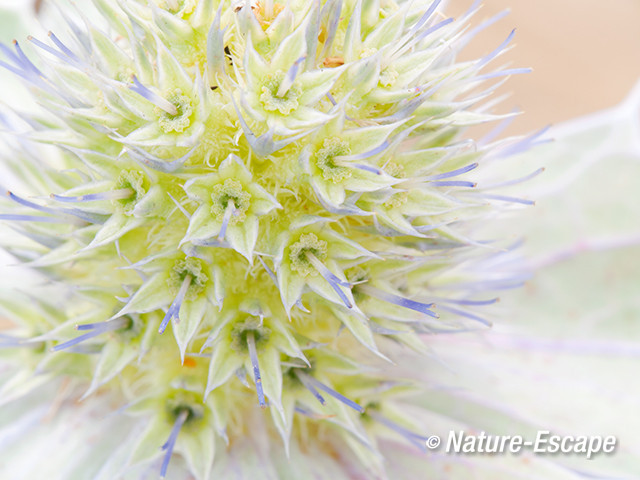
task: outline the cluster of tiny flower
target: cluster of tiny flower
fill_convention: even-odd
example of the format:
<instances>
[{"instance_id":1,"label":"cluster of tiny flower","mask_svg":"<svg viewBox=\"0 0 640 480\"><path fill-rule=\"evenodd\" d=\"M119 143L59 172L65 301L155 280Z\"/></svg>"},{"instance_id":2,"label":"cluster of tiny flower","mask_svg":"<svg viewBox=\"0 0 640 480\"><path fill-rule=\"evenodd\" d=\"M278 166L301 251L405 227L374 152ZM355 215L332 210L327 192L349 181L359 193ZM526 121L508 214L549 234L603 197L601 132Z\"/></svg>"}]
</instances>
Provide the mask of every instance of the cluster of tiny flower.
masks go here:
<instances>
[{"instance_id":1,"label":"cluster of tiny flower","mask_svg":"<svg viewBox=\"0 0 640 480\"><path fill-rule=\"evenodd\" d=\"M480 60L456 63L454 54L493 19L472 30L465 29L476 5L458 22L443 17L437 1L356 0L232 2L225 0L93 0L105 22L104 28L76 13L79 21L67 17L68 39L50 32L48 43L29 36L35 55L26 55L19 44L3 48L1 66L23 79L39 104L38 114L6 113L1 122L18 134L7 140L7 163L22 183L0 203L2 226L19 232L24 241L4 246L25 266L45 274L58 290L61 300L51 303L4 295L0 302L17 325L14 335L2 336L3 351L20 349L20 369L68 377L86 389L85 397L103 390L115 391L131 414L142 415L149 427L131 443L127 466L159 459L164 477L175 445L198 480L208 478L214 461L215 436L229 444L252 430L246 413L260 404L287 448L292 440L313 442L324 430L350 448L365 468L379 473L383 467L375 439L400 436L422 450L425 442L401 406L407 383L385 377L365 364L378 357L386 361L385 345L398 344L425 353L424 334L445 333L490 325L478 309L496 302L489 292L521 284L522 278L503 268L508 243L473 239L471 230L505 207L531 202L495 193L497 188L520 180L478 186L473 178L488 162L528 148L539 136L496 142L503 123L479 142L459 137L466 126L512 117L489 114L489 97L498 82L527 69L483 69L506 49L512 37Z\"/></svg>"}]
</instances>

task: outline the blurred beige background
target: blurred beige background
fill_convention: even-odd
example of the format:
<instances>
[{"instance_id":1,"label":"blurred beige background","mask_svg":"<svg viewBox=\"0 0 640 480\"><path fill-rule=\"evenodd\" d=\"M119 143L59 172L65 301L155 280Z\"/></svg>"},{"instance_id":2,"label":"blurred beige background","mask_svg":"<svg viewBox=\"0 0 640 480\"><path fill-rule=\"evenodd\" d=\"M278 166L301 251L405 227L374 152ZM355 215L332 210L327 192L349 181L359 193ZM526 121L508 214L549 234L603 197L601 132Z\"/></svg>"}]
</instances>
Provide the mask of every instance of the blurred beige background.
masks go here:
<instances>
[{"instance_id":1,"label":"blurred beige background","mask_svg":"<svg viewBox=\"0 0 640 480\"><path fill-rule=\"evenodd\" d=\"M489 52L503 41L512 29L516 27L515 47L493 65L497 66L509 60L514 67L533 67L532 74L513 76L499 92L512 92L512 96L503 102L502 111L509 110L514 104L526 112L510 128L510 133L522 133L612 106L621 101L640 78L640 0L484 0L484 5L474 19L474 25L503 10L510 9L511 14L480 34L464 51L464 58L475 58ZM472 0L449 0L448 13L456 18L471 5Z\"/></svg>"}]
</instances>

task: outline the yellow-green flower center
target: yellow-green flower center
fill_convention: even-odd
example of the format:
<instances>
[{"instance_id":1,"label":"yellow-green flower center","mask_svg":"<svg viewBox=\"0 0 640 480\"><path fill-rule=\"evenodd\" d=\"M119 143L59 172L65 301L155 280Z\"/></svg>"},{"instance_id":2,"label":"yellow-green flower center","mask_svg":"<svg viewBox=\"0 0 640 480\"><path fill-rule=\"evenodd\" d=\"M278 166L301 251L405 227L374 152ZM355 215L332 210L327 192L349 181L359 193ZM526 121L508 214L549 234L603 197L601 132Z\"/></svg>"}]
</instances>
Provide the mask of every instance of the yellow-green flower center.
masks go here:
<instances>
[{"instance_id":1,"label":"yellow-green flower center","mask_svg":"<svg viewBox=\"0 0 640 480\"><path fill-rule=\"evenodd\" d=\"M231 333L231 347L235 350L241 352L246 352L248 348L247 336L252 333L254 337L256 348L259 349L265 345L268 341L271 333L271 330L263 325L256 317L249 317L244 320L236 323L233 327Z\"/></svg>"},{"instance_id":2,"label":"yellow-green flower center","mask_svg":"<svg viewBox=\"0 0 640 480\"><path fill-rule=\"evenodd\" d=\"M176 107L177 113L173 115L159 108L156 108L156 112L158 116L158 121L161 128L165 133L169 133L173 131L180 133L190 126L191 120L190 118L193 112L193 108L190 97L182 94L181 89L177 89L166 99Z\"/></svg>"},{"instance_id":3,"label":"yellow-green flower center","mask_svg":"<svg viewBox=\"0 0 640 480\"><path fill-rule=\"evenodd\" d=\"M408 192L401 191L394 194L387 198L383 205L384 206L391 209L400 207L406 203L408 199Z\"/></svg>"},{"instance_id":4,"label":"yellow-green flower center","mask_svg":"<svg viewBox=\"0 0 640 480\"><path fill-rule=\"evenodd\" d=\"M389 87L393 86L397 79L399 74L395 69L391 67L387 67L380 73L379 82L380 86Z\"/></svg>"},{"instance_id":5,"label":"yellow-green flower center","mask_svg":"<svg viewBox=\"0 0 640 480\"><path fill-rule=\"evenodd\" d=\"M131 215L136 204L147 192L146 183L146 179L143 173L139 171L128 171L126 170L121 172L121 173L115 184L115 190L124 190L129 189L133 192L131 196L127 198L120 198L112 201L118 210L120 210L127 215Z\"/></svg>"},{"instance_id":6,"label":"yellow-green flower center","mask_svg":"<svg viewBox=\"0 0 640 480\"><path fill-rule=\"evenodd\" d=\"M300 236L299 240L289 247L289 257L291 264L291 269L297 272L303 276L315 276L319 273L312 264L308 257L308 254L315 256L318 260L323 261L327 258L327 242L320 239L313 233L308 233Z\"/></svg>"},{"instance_id":7,"label":"yellow-green flower center","mask_svg":"<svg viewBox=\"0 0 640 480\"><path fill-rule=\"evenodd\" d=\"M206 412L201 400L199 401L198 397L191 392L187 392L182 390L179 390L175 392L174 391L172 396L166 400L166 411L172 421L179 417L183 412L187 411L187 416L185 423L202 418Z\"/></svg>"},{"instance_id":8,"label":"yellow-green flower center","mask_svg":"<svg viewBox=\"0 0 640 480\"><path fill-rule=\"evenodd\" d=\"M294 82L286 92L278 97L278 91L282 82L285 77L285 73L279 70L272 75L268 76L261 88L260 100L265 110L272 111L278 110L283 115L287 115L299 106L298 99L302 92L302 88Z\"/></svg>"},{"instance_id":9,"label":"yellow-green flower center","mask_svg":"<svg viewBox=\"0 0 640 480\"><path fill-rule=\"evenodd\" d=\"M202 263L200 259L193 257L189 257L183 260L180 260L174 264L167 282L169 286L171 295L173 296L177 295L187 275L191 277L190 285L185 296L186 300L193 300L202 292L208 279L207 275L203 272Z\"/></svg>"},{"instance_id":10,"label":"yellow-green flower center","mask_svg":"<svg viewBox=\"0 0 640 480\"><path fill-rule=\"evenodd\" d=\"M240 182L232 179L228 179L222 184L218 184L213 187L211 195L212 202L211 211L217 220L221 221L224 217L225 213L231 202L233 202L234 211L229 221L232 224L240 223L245 220L247 211L250 205L251 193L244 191Z\"/></svg>"},{"instance_id":11,"label":"yellow-green flower center","mask_svg":"<svg viewBox=\"0 0 640 480\"><path fill-rule=\"evenodd\" d=\"M323 146L315 153L316 165L322 171L323 179L332 181L334 183L338 183L352 175L351 170L347 167L335 163L335 157L349 155L351 152L347 143L340 139L335 137L324 139Z\"/></svg>"}]
</instances>

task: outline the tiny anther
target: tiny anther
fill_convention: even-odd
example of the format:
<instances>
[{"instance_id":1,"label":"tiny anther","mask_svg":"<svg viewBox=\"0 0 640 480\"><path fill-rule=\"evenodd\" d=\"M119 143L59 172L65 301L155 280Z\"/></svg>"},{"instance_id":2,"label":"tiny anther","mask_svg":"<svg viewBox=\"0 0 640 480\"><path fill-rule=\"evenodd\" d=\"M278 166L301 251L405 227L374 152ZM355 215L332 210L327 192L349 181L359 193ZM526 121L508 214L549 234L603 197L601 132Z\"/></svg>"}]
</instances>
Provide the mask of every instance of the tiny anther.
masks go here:
<instances>
[{"instance_id":1,"label":"tiny anther","mask_svg":"<svg viewBox=\"0 0 640 480\"><path fill-rule=\"evenodd\" d=\"M326 57L323 62L323 66L328 68L332 68L344 65L345 61L342 57Z\"/></svg>"}]
</instances>

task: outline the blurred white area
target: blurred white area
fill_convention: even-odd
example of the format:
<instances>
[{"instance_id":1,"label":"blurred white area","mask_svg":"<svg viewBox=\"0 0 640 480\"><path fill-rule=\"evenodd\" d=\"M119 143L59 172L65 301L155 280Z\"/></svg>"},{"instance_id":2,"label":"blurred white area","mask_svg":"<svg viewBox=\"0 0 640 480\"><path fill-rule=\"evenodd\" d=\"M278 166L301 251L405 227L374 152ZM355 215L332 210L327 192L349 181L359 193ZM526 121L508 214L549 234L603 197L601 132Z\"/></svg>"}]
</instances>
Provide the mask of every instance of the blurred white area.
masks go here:
<instances>
[{"instance_id":1,"label":"blurred white area","mask_svg":"<svg viewBox=\"0 0 640 480\"><path fill-rule=\"evenodd\" d=\"M534 180L513 188L510 194L536 199L537 205L520 211L505 223L510 233L515 229L527 239L523 250L535 275L524 288L503 294L495 326L487 332L449 336L434 336L427 339L439 359L451 369L448 373L438 366L419 375L422 380L442 385L448 391L433 399L433 408L441 408L443 413L453 410L472 427L505 434L522 434L547 429L562 435L616 435L620 444L614 454L587 460L571 456L555 456L552 460L564 466L564 473L576 478L637 479L640 468L640 417L636 414L640 399L640 385L637 378L640 351L640 156L640 82L622 104L611 109L561 124L549 132L556 140L514 159L513 172L528 173L544 165L546 171ZM549 462L551 458L522 456L522 462ZM544 478L575 478L562 475Z\"/></svg>"}]
</instances>

